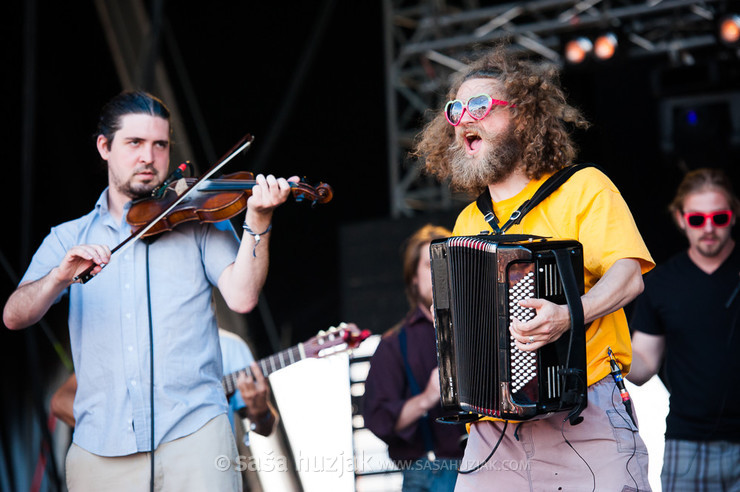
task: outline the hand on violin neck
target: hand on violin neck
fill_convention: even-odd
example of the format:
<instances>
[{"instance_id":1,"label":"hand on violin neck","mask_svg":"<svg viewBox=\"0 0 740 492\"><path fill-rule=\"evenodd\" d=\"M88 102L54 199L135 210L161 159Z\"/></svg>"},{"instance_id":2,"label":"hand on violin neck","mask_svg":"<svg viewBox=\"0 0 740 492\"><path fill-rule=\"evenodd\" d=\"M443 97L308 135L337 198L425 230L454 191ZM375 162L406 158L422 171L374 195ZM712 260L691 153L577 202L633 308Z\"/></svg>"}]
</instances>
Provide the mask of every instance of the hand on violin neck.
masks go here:
<instances>
[{"instance_id":1,"label":"hand on violin neck","mask_svg":"<svg viewBox=\"0 0 740 492\"><path fill-rule=\"evenodd\" d=\"M298 182L299 178L295 176L288 179L282 178L277 178L272 175L265 176L260 174L255 177L256 185L252 188L252 192L247 202L247 206L248 212L265 213L271 213L277 207L286 201L291 192L291 186L289 182Z\"/></svg>"}]
</instances>

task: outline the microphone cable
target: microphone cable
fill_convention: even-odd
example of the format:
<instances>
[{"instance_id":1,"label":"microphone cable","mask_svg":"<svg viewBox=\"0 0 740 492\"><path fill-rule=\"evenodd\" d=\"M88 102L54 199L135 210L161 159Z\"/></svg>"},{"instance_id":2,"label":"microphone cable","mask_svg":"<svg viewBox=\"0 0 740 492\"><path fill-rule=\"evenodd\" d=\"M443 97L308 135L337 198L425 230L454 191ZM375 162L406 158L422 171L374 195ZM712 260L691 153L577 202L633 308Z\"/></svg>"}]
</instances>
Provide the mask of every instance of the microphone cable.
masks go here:
<instances>
[{"instance_id":1,"label":"microphone cable","mask_svg":"<svg viewBox=\"0 0 740 492\"><path fill-rule=\"evenodd\" d=\"M596 479L595 474L593 470L588 463L583 457L575 448L565 436L564 429L565 423L569 421L569 417L567 416L562 420L561 427L561 435L564 441L583 462L586 466L591 474L593 486L592 488L592 492L595 492L596 488Z\"/></svg>"},{"instance_id":2,"label":"microphone cable","mask_svg":"<svg viewBox=\"0 0 740 492\"><path fill-rule=\"evenodd\" d=\"M630 396L625 386L623 376L622 376L620 367L612 351L610 345L607 349L611 371L610 373L614 380L617 388L619 389L621 398L627 412L636 429L637 427L637 423L633 414L632 404Z\"/></svg>"},{"instance_id":3,"label":"microphone cable","mask_svg":"<svg viewBox=\"0 0 740 492\"><path fill-rule=\"evenodd\" d=\"M150 284L150 270L149 251L150 241L145 241L146 249L146 274L147 300L149 331L150 353L150 431L151 452L150 459L150 492L154 492L155 470L155 441L154 402L154 361L153 363L154 353L153 324L152 315L151 289Z\"/></svg>"},{"instance_id":4,"label":"microphone cable","mask_svg":"<svg viewBox=\"0 0 740 492\"><path fill-rule=\"evenodd\" d=\"M639 432L638 430L633 431L629 421L619 412L614 402L614 388L612 394L612 405L617 414L622 418L629 428L633 443L633 448L632 453L627 461L625 465L625 469L635 485L635 489L639 492L639 486L635 478L632 474L629 469L629 464L632 459L636 457L636 441L635 432ZM630 413L630 418L634 426L636 430L637 426L634 419Z\"/></svg>"},{"instance_id":5,"label":"microphone cable","mask_svg":"<svg viewBox=\"0 0 740 492\"><path fill-rule=\"evenodd\" d=\"M504 421L504 425L499 438L489 455L486 457L484 461L480 463L473 468L468 470L462 470L458 469L458 474L469 474L474 472L485 466L492 457L498 448L505 434L508 424L508 420Z\"/></svg>"}]
</instances>

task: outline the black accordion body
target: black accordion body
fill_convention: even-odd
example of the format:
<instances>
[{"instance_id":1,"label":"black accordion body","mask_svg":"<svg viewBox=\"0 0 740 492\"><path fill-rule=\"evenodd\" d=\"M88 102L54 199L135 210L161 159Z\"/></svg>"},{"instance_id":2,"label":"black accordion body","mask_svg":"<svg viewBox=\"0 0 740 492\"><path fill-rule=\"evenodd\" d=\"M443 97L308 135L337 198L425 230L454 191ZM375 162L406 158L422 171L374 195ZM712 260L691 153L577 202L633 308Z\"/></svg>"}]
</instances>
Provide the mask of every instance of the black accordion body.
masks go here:
<instances>
[{"instance_id":1,"label":"black accordion body","mask_svg":"<svg viewBox=\"0 0 740 492\"><path fill-rule=\"evenodd\" d=\"M552 413L586 406L585 343L580 296L583 292L583 253L581 243L571 240L548 240L535 236L480 236L454 237L436 240L430 245L435 319L442 405L447 416L443 420L460 422L477 420L483 415L509 420L525 420L544 417ZM517 349L509 332L510 320L515 317L523 321L533 318L536 311L518 306L518 301L527 298L542 298L558 304L572 304L567 297L577 297L582 329L572 329L557 340L534 351L525 352ZM560 270L572 280L563 284Z\"/></svg>"}]
</instances>

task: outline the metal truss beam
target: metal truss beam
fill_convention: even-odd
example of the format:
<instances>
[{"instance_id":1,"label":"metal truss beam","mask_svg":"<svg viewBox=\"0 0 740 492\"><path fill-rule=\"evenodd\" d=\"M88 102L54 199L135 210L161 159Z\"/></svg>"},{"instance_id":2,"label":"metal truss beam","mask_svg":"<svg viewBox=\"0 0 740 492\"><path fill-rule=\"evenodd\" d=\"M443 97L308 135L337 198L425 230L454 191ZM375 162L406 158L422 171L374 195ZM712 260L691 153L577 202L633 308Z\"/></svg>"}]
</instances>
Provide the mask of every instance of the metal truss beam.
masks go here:
<instances>
[{"instance_id":1,"label":"metal truss beam","mask_svg":"<svg viewBox=\"0 0 740 492\"><path fill-rule=\"evenodd\" d=\"M419 163L409 154L416 136L430 116L429 110L440 107L450 76L465 67L465 60L472 58L477 49L505 40L511 48L563 66L562 47L567 38L614 30L621 36L620 49L623 57L632 59L662 55L675 62L692 63L691 51L717 46L716 21L734 2L715 0L698 1L680 0L619 1L595 0L542 0L523 2L419 0L415 2L400 0L384 0L386 67L387 122L389 147L388 154L391 196L391 212L393 217L409 216L426 211L448 211L460 204L445 185L419 173Z\"/></svg>"}]
</instances>

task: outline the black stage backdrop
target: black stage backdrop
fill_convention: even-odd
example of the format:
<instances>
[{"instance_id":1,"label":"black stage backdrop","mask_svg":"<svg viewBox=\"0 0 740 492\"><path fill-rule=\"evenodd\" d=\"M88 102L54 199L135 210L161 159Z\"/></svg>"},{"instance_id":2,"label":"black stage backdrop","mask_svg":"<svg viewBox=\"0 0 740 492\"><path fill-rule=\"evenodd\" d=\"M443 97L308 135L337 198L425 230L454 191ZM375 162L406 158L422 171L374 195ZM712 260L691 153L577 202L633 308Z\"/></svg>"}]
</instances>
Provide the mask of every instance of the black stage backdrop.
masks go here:
<instances>
[{"instance_id":1,"label":"black stage backdrop","mask_svg":"<svg viewBox=\"0 0 740 492\"><path fill-rule=\"evenodd\" d=\"M250 342L259 357L274 352L264 321L267 312L283 345L295 344L342 320L353 321L379 334L405 313L399 253L400 241L420 225L431 220L451 228L454 214L398 220L390 219L386 150L381 2L236 2L217 0L209 2L166 2L163 16L178 45L196 107L187 106L182 81L172 80L194 148L193 162L205 170L212 155L221 156L246 132L255 135L254 149L234 162L228 170L253 169L282 176L301 175L311 182L325 181L333 186L336 198L326 206L289 203L276 211L272 236L270 272L261 310L248 316ZM93 1L65 2L25 2L9 1L2 19L3 53L2 83L5 157L2 204L6 214L0 249L3 265L0 293L4 304L41 240L54 225L89 212L107 180L92 138L100 106L121 89ZM598 163L621 189L656 260L661 261L686 246L665 211L683 170L707 164L725 167L737 182L738 143L739 128L732 126L728 103L675 105L672 98L720 93L739 87L737 58L710 67L699 54L695 68L670 68L666 62L647 59L563 72L563 82L571 98L595 125L588 131L575 134L582 151L580 160ZM58 306L47 317L47 326L18 333L0 330L2 404L0 408L0 490L25 490L37 461L42 418L31 410L46 406L49 395L65 372L53 345L55 339L67 353L65 310ZM671 108L668 126L658 118L666 104ZM36 5L36 24L29 22L28 5ZM686 124L689 110L699 117L698 124ZM169 69L177 58L163 51ZM193 123L201 113L201 130ZM282 102L293 101L286 111Z\"/></svg>"}]
</instances>

